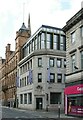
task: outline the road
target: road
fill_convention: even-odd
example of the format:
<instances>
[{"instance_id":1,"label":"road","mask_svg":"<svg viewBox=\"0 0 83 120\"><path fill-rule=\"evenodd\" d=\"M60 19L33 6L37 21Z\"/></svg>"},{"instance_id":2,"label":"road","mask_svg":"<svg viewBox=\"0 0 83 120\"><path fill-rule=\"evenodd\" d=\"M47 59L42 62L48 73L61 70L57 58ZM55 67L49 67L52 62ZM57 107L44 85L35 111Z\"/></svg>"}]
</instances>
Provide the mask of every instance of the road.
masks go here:
<instances>
[{"instance_id":1,"label":"road","mask_svg":"<svg viewBox=\"0 0 83 120\"><path fill-rule=\"evenodd\" d=\"M25 110L14 108L2 107L2 118L13 118L21 120L20 118L58 118L58 116L57 112L53 111L54 112L50 111L46 112L48 111L35 111ZM70 118L74 119L74 117L65 116L64 114L60 114L60 118Z\"/></svg>"}]
</instances>

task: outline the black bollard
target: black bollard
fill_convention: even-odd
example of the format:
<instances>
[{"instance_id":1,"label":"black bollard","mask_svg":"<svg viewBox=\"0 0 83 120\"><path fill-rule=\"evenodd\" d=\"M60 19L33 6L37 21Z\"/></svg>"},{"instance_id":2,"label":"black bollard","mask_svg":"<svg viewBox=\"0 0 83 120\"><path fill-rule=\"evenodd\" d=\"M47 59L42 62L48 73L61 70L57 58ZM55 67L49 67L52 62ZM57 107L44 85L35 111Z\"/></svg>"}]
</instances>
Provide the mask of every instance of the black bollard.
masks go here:
<instances>
[{"instance_id":1,"label":"black bollard","mask_svg":"<svg viewBox=\"0 0 83 120\"><path fill-rule=\"evenodd\" d=\"M48 105L46 105L46 110L48 113Z\"/></svg>"},{"instance_id":2,"label":"black bollard","mask_svg":"<svg viewBox=\"0 0 83 120\"><path fill-rule=\"evenodd\" d=\"M60 118L60 103L58 103L58 118Z\"/></svg>"}]
</instances>

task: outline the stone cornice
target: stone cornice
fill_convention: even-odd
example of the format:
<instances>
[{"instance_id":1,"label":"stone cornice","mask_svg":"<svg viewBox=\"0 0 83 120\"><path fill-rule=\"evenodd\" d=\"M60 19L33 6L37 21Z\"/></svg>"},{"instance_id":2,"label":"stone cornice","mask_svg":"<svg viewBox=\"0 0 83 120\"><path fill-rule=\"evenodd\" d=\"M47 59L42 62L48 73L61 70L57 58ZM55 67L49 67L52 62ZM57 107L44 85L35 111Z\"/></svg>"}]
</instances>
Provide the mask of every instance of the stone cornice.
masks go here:
<instances>
[{"instance_id":1,"label":"stone cornice","mask_svg":"<svg viewBox=\"0 0 83 120\"><path fill-rule=\"evenodd\" d=\"M38 50L34 51L29 55L22 59L18 64L19 65L20 65L29 59L34 56L44 55L48 55L61 56L66 57L66 51L62 51L58 50L54 51L55 50L49 50L43 49L45 50Z\"/></svg>"},{"instance_id":2,"label":"stone cornice","mask_svg":"<svg viewBox=\"0 0 83 120\"><path fill-rule=\"evenodd\" d=\"M73 26L83 19L83 8L75 14L71 19L66 22L66 25L62 28L65 33L67 31Z\"/></svg>"}]
</instances>

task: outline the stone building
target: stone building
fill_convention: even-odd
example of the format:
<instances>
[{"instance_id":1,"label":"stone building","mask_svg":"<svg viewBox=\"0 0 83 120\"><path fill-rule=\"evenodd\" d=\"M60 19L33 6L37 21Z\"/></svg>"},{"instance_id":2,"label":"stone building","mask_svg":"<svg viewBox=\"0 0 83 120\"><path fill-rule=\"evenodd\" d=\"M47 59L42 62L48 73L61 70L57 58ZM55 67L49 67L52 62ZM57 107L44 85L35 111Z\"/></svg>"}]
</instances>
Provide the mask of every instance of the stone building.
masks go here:
<instances>
[{"instance_id":1,"label":"stone building","mask_svg":"<svg viewBox=\"0 0 83 120\"><path fill-rule=\"evenodd\" d=\"M63 29L66 34L66 60L67 64L66 71L66 80L65 97L65 114L71 115L82 116L83 116L83 8L82 6L81 10L78 11L72 18L67 21L65 27L64 25Z\"/></svg>"},{"instance_id":2,"label":"stone building","mask_svg":"<svg viewBox=\"0 0 83 120\"><path fill-rule=\"evenodd\" d=\"M66 43L65 34L62 30L62 29L50 26L42 25L28 40L24 46L23 46L21 51L22 55L22 59L21 60L18 64L18 74L17 72L18 79L17 83L18 83L17 93L18 105L19 108L25 108L33 110L38 109L48 109L46 110L58 109L58 104L60 104L62 110L63 108L64 110L64 94L65 82L66 62Z\"/></svg>"},{"instance_id":3,"label":"stone building","mask_svg":"<svg viewBox=\"0 0 83 120\"><path fill-rule=\"evenodd\" d=\"M11 45L9 44L7 44L6 49L5 55L5 59L4 59L0 57L0 85L2 86L1 88L3 89L0 89L0 100L2 101L2 105L15 106L16 106L16 92L17 88L16 86L17 70L17 65L21 58L21 48L26 42L31 35L30 22L30 17L29 15L28 24L28 28L26 27L24 23L23 23L21 28L16 32L15 45L15 51L11 51Z\"/></svg>"}]
</instances>

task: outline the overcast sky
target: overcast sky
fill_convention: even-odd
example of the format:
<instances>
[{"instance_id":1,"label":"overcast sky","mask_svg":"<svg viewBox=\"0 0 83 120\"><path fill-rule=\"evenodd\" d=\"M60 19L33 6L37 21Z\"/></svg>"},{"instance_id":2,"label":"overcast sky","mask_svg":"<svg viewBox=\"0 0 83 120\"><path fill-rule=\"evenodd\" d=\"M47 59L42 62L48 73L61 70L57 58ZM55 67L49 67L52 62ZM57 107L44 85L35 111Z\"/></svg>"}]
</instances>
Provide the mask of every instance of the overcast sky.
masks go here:
<instances>
[{"instance_id":1,"label":"overcast sky","mask_svg":"<svg viewBox=\"0 0 83 120\"><path fill-rule=\"evenodd\" d=\"M82 0L3 0L1 1L0 2L0 57L1 57L5 58L5 48L8 43L12 44L11 45L11 50L15 50L15 43L16 31L18 31L22 24L24 22L27 27L28 25L28 15L30 12L31 22L31 28L32 34L43 24L61 28L65 26L66 22L77 12L81 9L81 4Z\"/></svg>"}]
</instances>

